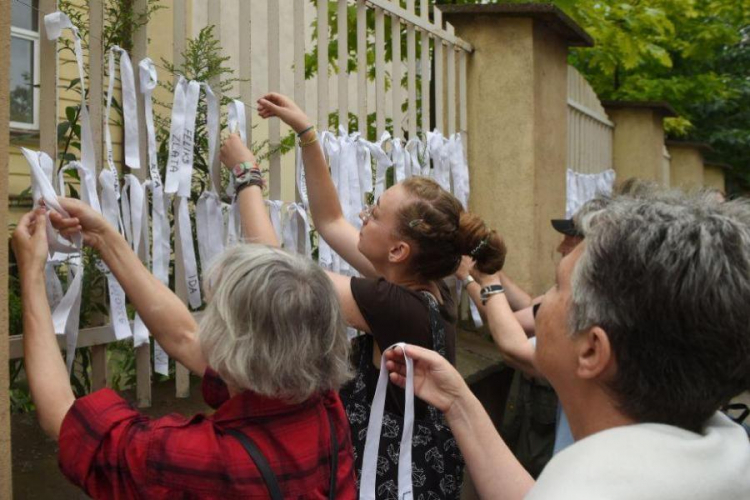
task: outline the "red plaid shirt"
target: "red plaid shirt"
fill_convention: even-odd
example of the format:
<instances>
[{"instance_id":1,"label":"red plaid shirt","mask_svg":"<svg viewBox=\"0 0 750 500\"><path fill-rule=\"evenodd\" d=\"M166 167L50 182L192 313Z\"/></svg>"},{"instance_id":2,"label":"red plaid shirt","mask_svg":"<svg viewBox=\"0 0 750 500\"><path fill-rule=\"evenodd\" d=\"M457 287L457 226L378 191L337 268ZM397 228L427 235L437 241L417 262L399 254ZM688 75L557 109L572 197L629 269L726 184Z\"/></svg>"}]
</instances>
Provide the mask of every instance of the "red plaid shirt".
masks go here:
<instances>
[{"instance_id":1,"label":"red plaid shirt","mask_svg":"<svg viewBox=\"0 0 750 500\"><path fill-rule=\"evenodd\" d=\"M331 414L339 443L336 499L356 499L352 448L348 421L338 395L332 392L292 405L246 391L230 399L226 384L209 368L203 380L204 400L218 411L209 416L199 414L189 418L174 414L154 420L142 415L111 389L103 389L77 400L64 418L59 436L59 462L62 472L73 482L94 498L221 498L268 498L268 491L263 479L243 447L236 439L225 433L224 429L238 429L253 439L273 469L285 498L326 499L329 491L331 440L327 410Z\"/></svg>"}]
</instances>

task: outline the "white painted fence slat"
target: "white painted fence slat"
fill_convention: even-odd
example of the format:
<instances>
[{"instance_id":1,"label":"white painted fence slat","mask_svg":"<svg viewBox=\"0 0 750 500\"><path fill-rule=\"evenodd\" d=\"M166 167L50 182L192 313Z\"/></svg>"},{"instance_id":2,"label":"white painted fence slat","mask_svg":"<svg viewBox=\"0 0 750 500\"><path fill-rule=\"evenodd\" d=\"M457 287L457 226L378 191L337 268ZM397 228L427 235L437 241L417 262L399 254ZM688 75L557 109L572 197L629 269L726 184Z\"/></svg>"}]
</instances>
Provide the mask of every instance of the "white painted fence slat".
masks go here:
<instances>
[{"instance_id":1,"label":"white painted fence slat","mask_svg":"<svg viewBox=\"0 0 750 500\"><path fill-rule=\"evenodd\" d=\"M434 42L435 85L435 126L437 129L444 130L444 93L444 65L443 44L441 39L435 37ZM434 18L434 23L442 28L442 12L435 6L433 10Z\"/></svg>"},{"instance_id":2,"label":"white painted fence slat","mask_svg":"<svg viewBox=\"0 0 750 500\"><path fill-rule=\"evenodd\" d=\"M416 83L416 35L415 28L411 23L407 27L407 55L408 63L407 76L408 98L408 127L410 139L416 137L417 131L417 106ZM407 12L414 14L414 0L407 0Z\"/></svg>"},{"instance_id":3,"label":"white painted fence slat","mask_svg":"<svg viewBox=\"0 0 750 500\"><path fill-rule=\"evenodd\" d=\"M453 135L456 131L456 109L457 105L456 98L456 52L452 44L448 44L446 52L447 60L447 78L448 82L447 89L447 106L448 116L447 135Z\"/></svg>"},{"instance_id":4,"label":"white painted fence slat","mask_svg":"<svg viewBox=\"0 0 750 500\"><path fill-rule=\"evenodd\" d=\"M182 55L186 47L187 25L187 10L184 2L175 2L173 9L173 65L180 66L184 61ZM180 240L177 225L175 225L175 258L174 262L175 276L178 277L175 281L175 292L182 301L187 305L188 295L186 284L184 280L179 278L185 275L182 253L179 242ZM176 395L177 398L186 398L190 396L190 382L188 369L183 365L175 361L176 375L175 373ZM174 75L173 80L176 85L178 77Z\"/></svg>"},{"instance_id":5,"label":"white painted fence slat","mask_svg":"<svg viewBox=\"0 0 750 500\"><path fill-rule=\"evenodd\" d=\"M367 42L366 22L367 8L364 0L357 0L357 100L358 130L364 137L368 137L367 114Z\"/></svg>"},{"instance_id":6,"label":"white painted fence slat","mask_svg":"<svg viewBox=\"0 0 750 500\"><path fill-rule=\"evenodd\" d=\"M403 68L401 50L401 26L400 19L393 15L391 19L392 35L391 39L392 47L392 114L393 126L393 136L403 138L403 114L402 110L403 96L402 82ZM399 0L394 0L397 4Z\"/></svg>"},{"instance_id":7,"label":"white painted fence slat","mask_svg":"<svg viewBox=\"0 0 750 500\"><path fill-rule=\"evenodd\" d=\"M376 109L376 123L377 137L380 138L386 128L386 112L385 61L384 12L382 8L375 7L375 71L376 75L375 79Z\"/></svg>"},{"instance_id":8,"label":"white painted fence slat","mask_svg":"<svg viewBox=\"0 0 750 500\"><path fill-rule=\"evenodd\" d=\"M431 69L430 62L430 37L428 31L422 30L420 33L420 38L421 54L420 59L421 71L420 78L421 86L422 132L425 133L430 129L430 116L431 112L430 99L430 73ZM420 6L421 16L424 21L429 22L429 13L428 0L421 0Z\"/></svg>"},{"instance_id":9,"label":"white painted fence slat","mask_svg":"<svg viewBox=\"0 0 750 500\"><path fill-rule=\"evenodd\" d=\"M338 33L337 37L338 43L338 63L339 67L338 80L338 108L339 122L348 132L349 126L349 114L348 69L348 0L338 0Z\"/></svg>"},{"instance_id":10,"label":"white painted fence slat","mask_svg":"<svg viewBox=\"0 0 750 500\"><path fill-rule=\"evenodd\" d=\"M329 29L328 14L328 0L318 0L317 17L318 35L317 46L318 52L317 56L318 74L317 72L318 96L318 128L322 131L328 129L329 125L329 93L328 70L328 33ZM274 2L275 4L277 0L269 0L269 3Z\"/></svg>"},{"instance_id":11,"label":"white painted fence slat","mask_svg":"<svg viewBox=\"0 0 750 500\"><path fill-rule=\"evenodd\" d=\"M241 100L248 103L252 102L252 79L253 75L252 70L252 43L251 39L252 27L251 2L243 1L239 3L239 75L241 80L239 83L239 96ZM252 144L252 129L254 114L254 110L247 105L245 108L247 133L247 145L249 148Z\"/></svg>"},{"instance_id":12,"label":"white painted fence slat","mask_svg":"<svg viewBox=\"0 0 750 500\"><path fill-rule=\"evenodd\" d=\"M45 62L40 67L39 117L40 149L56 161L57 157L57 116L58 90L57 86L58 66L57 41L48 40L44 23L44 14L57 11L57 0L39 0L39 16L38 23L40 32L39 47L40 60Z\"/></svg>"},{"instance_id":13,"label":"white painted fence slat","mask_svg":"<svg viewBox=\"0 0 750 500\"><path fill-rule=\"evenodd\" d=\"M268 91L273 92L280 92L280 36L279 32L280 20L279 4L277 0L268 0L267 44L268 58ZM269 196L273 199L281 199L281 155L279 151L280 143L280 120L276 117L268 119L269 143L271 153L269 160L269 177L268 182ZM324 39L327 43L327 35ZM320 2L324 4L328 2Z\"/></svg>"}]
</instances>

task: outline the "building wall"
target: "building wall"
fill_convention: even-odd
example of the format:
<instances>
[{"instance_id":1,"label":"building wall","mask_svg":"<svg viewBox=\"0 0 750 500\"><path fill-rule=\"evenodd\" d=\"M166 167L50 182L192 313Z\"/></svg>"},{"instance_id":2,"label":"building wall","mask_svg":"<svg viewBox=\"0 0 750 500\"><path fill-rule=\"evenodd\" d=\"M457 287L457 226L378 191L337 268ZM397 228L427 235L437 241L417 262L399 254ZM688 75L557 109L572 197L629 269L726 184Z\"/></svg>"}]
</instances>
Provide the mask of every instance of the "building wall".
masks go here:
<instances>
[{"instance_id":1,"label":"building wall","mask_svg":"<svg viewBox=\"0 0 750 500\"><path fill-rule=\"evenodd\" d=\"M669 185L670 172L664 160L664 133L661 115L653 110L646 108L608 108L607 113L615 124L614 141L614 167L618 179L622 180L632 177L653 181L665 186Z\"/></svg>"},{"instance_id":2,"label":"building wall","mask_svg":"<svg viewBox=\"0 0 750 500\"><path fill-rule=\"evenodd\" d=\"M709 188L719 189L722 192L726 192L725 173L724 169L716 166L706 165L703 171L703 185Z\"/></svg>"},{"instance_id":3,"label":"building wall","mask_svg":"<svg viewBox=\"0 0 750 500\"><path fill-rule=\"evenodd\" d=\"M704 171L703 158L699 150L693 146L669 144L668 148L671 158L671 165L670 169L671 181L671 186L687 190L699 188L704 186Z\"/></svg>"}]
</instances>

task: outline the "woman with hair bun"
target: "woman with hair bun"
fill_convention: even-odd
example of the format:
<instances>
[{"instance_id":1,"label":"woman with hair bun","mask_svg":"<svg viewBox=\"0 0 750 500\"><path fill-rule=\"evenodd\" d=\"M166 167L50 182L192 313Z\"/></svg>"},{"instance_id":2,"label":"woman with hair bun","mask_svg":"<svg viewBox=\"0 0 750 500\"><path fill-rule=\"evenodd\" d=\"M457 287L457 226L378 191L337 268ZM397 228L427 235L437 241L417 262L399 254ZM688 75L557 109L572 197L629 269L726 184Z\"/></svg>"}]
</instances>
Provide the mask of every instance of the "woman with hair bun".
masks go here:
<instances>
[{"instance_id":1,"label":"woman with hair bun","mask_svg":"<svg viewBox=\"0 0 750 500\"><path fill-rule=\"evenodd\" d=\"M368 334L355 339L356 379L340 391L351 425L358 479L360 475L370 407L379 374L381 351L398 342L405 342L436 350L455 365L456 307L444 279L455 272L464 254L473 257L479 270L490 274L502 269L506 251L502 238L478 217L466 212L455 197L428 178L412 177L387 189L373 205L365 208L360 215L362 226L360 231L345 219L317 134L308 117L288 97L271 93L258 100L258 112L262 118L278 117L298 134L304 166L311 214L317 231L330 247L364 277L351 277L329 272L349 325ZM461 489L463 461L442 415L434 408L415 400L415 420L413 447L413 498L459 498ZM377 486L378 498L396 492L398 451L403 420L404 391L389 383L385 406L386 412L379 450ZM245 235L249 240L279 245L263 206L262 182L251 181L245 186L240 179L237 186L239 206ZM259 178L253 155L236 135L231 135L221 149L222 162L238 174L247 169L249 178Z\"/></svg>"}]
</instances>

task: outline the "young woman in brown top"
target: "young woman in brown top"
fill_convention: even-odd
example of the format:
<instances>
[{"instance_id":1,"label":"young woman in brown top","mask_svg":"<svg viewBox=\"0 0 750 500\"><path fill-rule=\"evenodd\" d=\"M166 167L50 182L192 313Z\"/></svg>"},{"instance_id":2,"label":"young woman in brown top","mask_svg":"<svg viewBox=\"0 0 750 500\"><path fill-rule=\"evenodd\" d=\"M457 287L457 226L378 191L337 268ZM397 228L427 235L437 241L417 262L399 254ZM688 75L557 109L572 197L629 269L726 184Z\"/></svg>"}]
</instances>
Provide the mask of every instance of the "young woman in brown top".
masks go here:
<instances>
[{"instance_id":1,"label":"young woman in brown top","mask_svg":"<svg viewBox=\"0 0 750 500\"><path fill-rule=\"evenodd\" d=\"M359 475L370 404L377 379L381 352L396 342L406 342L439 351L455 365L455 305L443 279L455 272L464 254L473 257L479 270L491 274L502 268L506 251L501 237L476 216L465 211L457 199L429 178L412 177L387 189L374 204L361 212L362 226L360 231L345 219L317 134L306 114L287 97L269 93L258 101L258 112L262 118L278 117L299 134L311 213L317 232L336 252L364 277L360 279L329 272L349 325L368 334L355 340L358 355L356 379L341 394L350 419ZM431 491L442 498L457 498L460 492L462 466L460 456L447 428L442 428L442 416L433 408L417 402L414 435L414 498ZM378 491L385 495L395 484L404 391L389 383L378 471ZM244 234L248 241L279 245L265 210L261 187L257 182L239 191L238 200ZM237 135L231 135L222 146L221 160L230 169L246 161L253 165L256 160ZM385 444L393 440L395 451Z\"/></svg>"}]
</instances>

